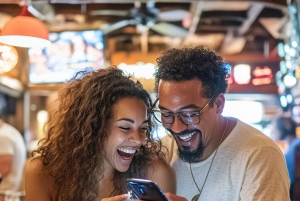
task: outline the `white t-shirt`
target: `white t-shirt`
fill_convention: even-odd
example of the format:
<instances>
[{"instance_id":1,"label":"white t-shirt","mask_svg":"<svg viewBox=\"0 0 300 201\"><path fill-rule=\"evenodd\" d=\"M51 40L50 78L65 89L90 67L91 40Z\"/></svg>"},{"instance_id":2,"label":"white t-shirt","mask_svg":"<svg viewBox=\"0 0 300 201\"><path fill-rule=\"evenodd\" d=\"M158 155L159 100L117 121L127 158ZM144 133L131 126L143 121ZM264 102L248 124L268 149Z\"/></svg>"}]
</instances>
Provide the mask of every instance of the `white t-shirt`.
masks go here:
<instances>
[{"instance_id":1,"label":"white t-shirt","mask_svg":"<svg viewBox=\"0 0 300 201\"><path fill-rule=\"evenodd\" d=\"M12 155L13 157L12 171L6 176L3 179L3 180L0 185L0 191L17 191L19 190L22 177L24 164L26 159L26 149L24 141L21 135L18 130L8 124L4 123L3 124L0 128L0 155Z\"/></svg>"},{"instance_id":2,"label":"white t-shirt","mask_svg":"<svg viewBox=\"0 0 300 201\"><path fill-rule=\"evenodd\" d=\"M277 201L284 201L289 200L289 180L285 160L282 152L272 139L256 129L238 120L237 124L228 137L223 142L220 146L214 160L200 198L199 201ZM170 135L163 139L163 143L167 146L170 152L169 159L170 163L176 171L177 185L177 195L185 197L190 201L199 192L192 178L189 164L177 158L177 145ZM214 153L204 161L192 164L192 171L200 190L202 186L212 160Z\"/></svg>"}]
</instances>

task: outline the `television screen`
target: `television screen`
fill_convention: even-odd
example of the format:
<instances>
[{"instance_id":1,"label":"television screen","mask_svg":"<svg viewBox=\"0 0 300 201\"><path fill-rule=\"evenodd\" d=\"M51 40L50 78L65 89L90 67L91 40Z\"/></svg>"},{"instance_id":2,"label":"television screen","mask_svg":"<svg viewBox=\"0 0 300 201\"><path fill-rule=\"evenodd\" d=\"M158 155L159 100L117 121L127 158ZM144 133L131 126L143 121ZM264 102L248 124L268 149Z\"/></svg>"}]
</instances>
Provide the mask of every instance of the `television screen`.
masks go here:
<instances>
[{"instance_id":1,"label":"television screen","mask_svg":"<svg viewBox=\"0 0 300 201\"><path fill-rule=\"evenodd\" d=\"M40 83L61 83L65 82L74 76L77 72L85 69L89 67L96 68L104 67L104 49L103 34L101 30L88 30L84 31L65 31L58 33L50 33L49 38L52 44L46 48L28 48L29 64L29 83L39 84Z\"/></svg>"}]
</instances>

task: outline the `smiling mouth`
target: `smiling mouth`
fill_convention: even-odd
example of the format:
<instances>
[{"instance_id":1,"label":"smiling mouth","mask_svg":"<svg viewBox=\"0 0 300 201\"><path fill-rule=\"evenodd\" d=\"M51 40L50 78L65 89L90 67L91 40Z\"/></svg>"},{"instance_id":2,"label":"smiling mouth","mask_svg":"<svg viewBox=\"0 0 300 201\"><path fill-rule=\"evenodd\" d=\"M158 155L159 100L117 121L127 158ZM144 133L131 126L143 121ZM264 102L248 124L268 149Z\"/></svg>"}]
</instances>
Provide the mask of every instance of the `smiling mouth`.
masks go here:
<instances>
[{"instance_id":1,"label":"smiling mouth","mask_svg":"<svg viewBox=\"0 0 300 201\"><path fill-rule=\"evenodd\" d=\"M179 139L180 138L182 141L186 141L184 142L191 140L191 138L196 134L195 130L194 132L185 134L183 135L177 135Z\"/></svg>"},{"instance_id":2,"label":"smiling mouth","mask_svg":"<svg viewBox=\"0 0 300 201\"><path fill-rule=\"evenodd\" d=\"M118 149L117 150L118 153L121 157L126 158L132 158L136 151L136 149L121 148L120 148Z\"/></svg>"}]
</instances>

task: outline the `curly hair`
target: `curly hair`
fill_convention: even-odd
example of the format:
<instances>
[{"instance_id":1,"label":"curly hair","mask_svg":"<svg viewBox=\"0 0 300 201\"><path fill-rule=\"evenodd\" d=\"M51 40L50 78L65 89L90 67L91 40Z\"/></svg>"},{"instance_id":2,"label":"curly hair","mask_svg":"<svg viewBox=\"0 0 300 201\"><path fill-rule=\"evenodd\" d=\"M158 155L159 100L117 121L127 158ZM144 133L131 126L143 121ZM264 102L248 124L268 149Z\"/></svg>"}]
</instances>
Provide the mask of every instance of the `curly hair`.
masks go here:
<instances>
[{"instance_id":1,"label":"curly hair","mask_svg":"<svg viewBox=\"0 0 300 201\"><path fill-rule=\"evenodd\" d=\"M155 73L155 91L158 92L158 85L160 80L173 81L177 82L190 80L196 78L202 82L203 86L203 91L201 95L205 97L210 98L219 94L227 92L228 85L227 81L230 76L230 65L224 61L221 56L219 56L212 50L203 46L196 46L198 47L193 47L173 48L165 51L156 59L158 68Z\"/></svg>"},{"instance_id":2,"label":"curly hair","mask_svg":"<svg viewBox=\"0 0 300 201\"><path fill-rule=\"evenodd\" d=\"M152 126L150 115L150 111L152 107L152 102L150 97L139 82L134 82L120 70L115 67L109 67L109 68L92 71L81 72L71 80L59 91L57 100L59 104L55 110L49 112L49 118L47 122L47 137L41 140L39 148L33 152L33 156L39 155L43 162L43 172L54 178L54 186L57 193L57 200L71 201L94 200L99 194L99 181L103 178L105 149L104 151L104 146L109 136L109 130L108 126L110 121L113 117L113 106L119 100L126 97L135 97L144 101L146 105L149 124L149 129L146 133L146 140L134 157L128 171L124 172L115 171L113 182L115 188L111 196L126 192L126 178L131 177L140 177L142 178L147 176L147 166L153 162L154 158L160 158L164 157L161 147L161 141L156 141L150 133Z\"/></svg>"}]
</instances>

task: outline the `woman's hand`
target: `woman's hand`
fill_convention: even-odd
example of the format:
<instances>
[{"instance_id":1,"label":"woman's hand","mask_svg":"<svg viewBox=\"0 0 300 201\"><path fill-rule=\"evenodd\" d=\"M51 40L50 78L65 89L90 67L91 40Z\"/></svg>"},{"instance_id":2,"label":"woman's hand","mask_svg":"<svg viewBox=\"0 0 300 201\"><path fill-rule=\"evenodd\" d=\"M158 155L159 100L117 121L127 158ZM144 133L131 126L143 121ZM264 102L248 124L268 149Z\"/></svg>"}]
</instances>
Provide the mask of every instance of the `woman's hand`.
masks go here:
<instances>
[{"instance_id":1,"label":"woman's hand","mask_svg":"<svg viewBox=\"0 0 300 201\"><path fill-rule=\"evenodd\" d=\"M121 194L123 195L119 195L107 198L104 198L100 201L126 201L124 200L129 199L129 195L127 194Z\"/></svg>"}]
</instances>

